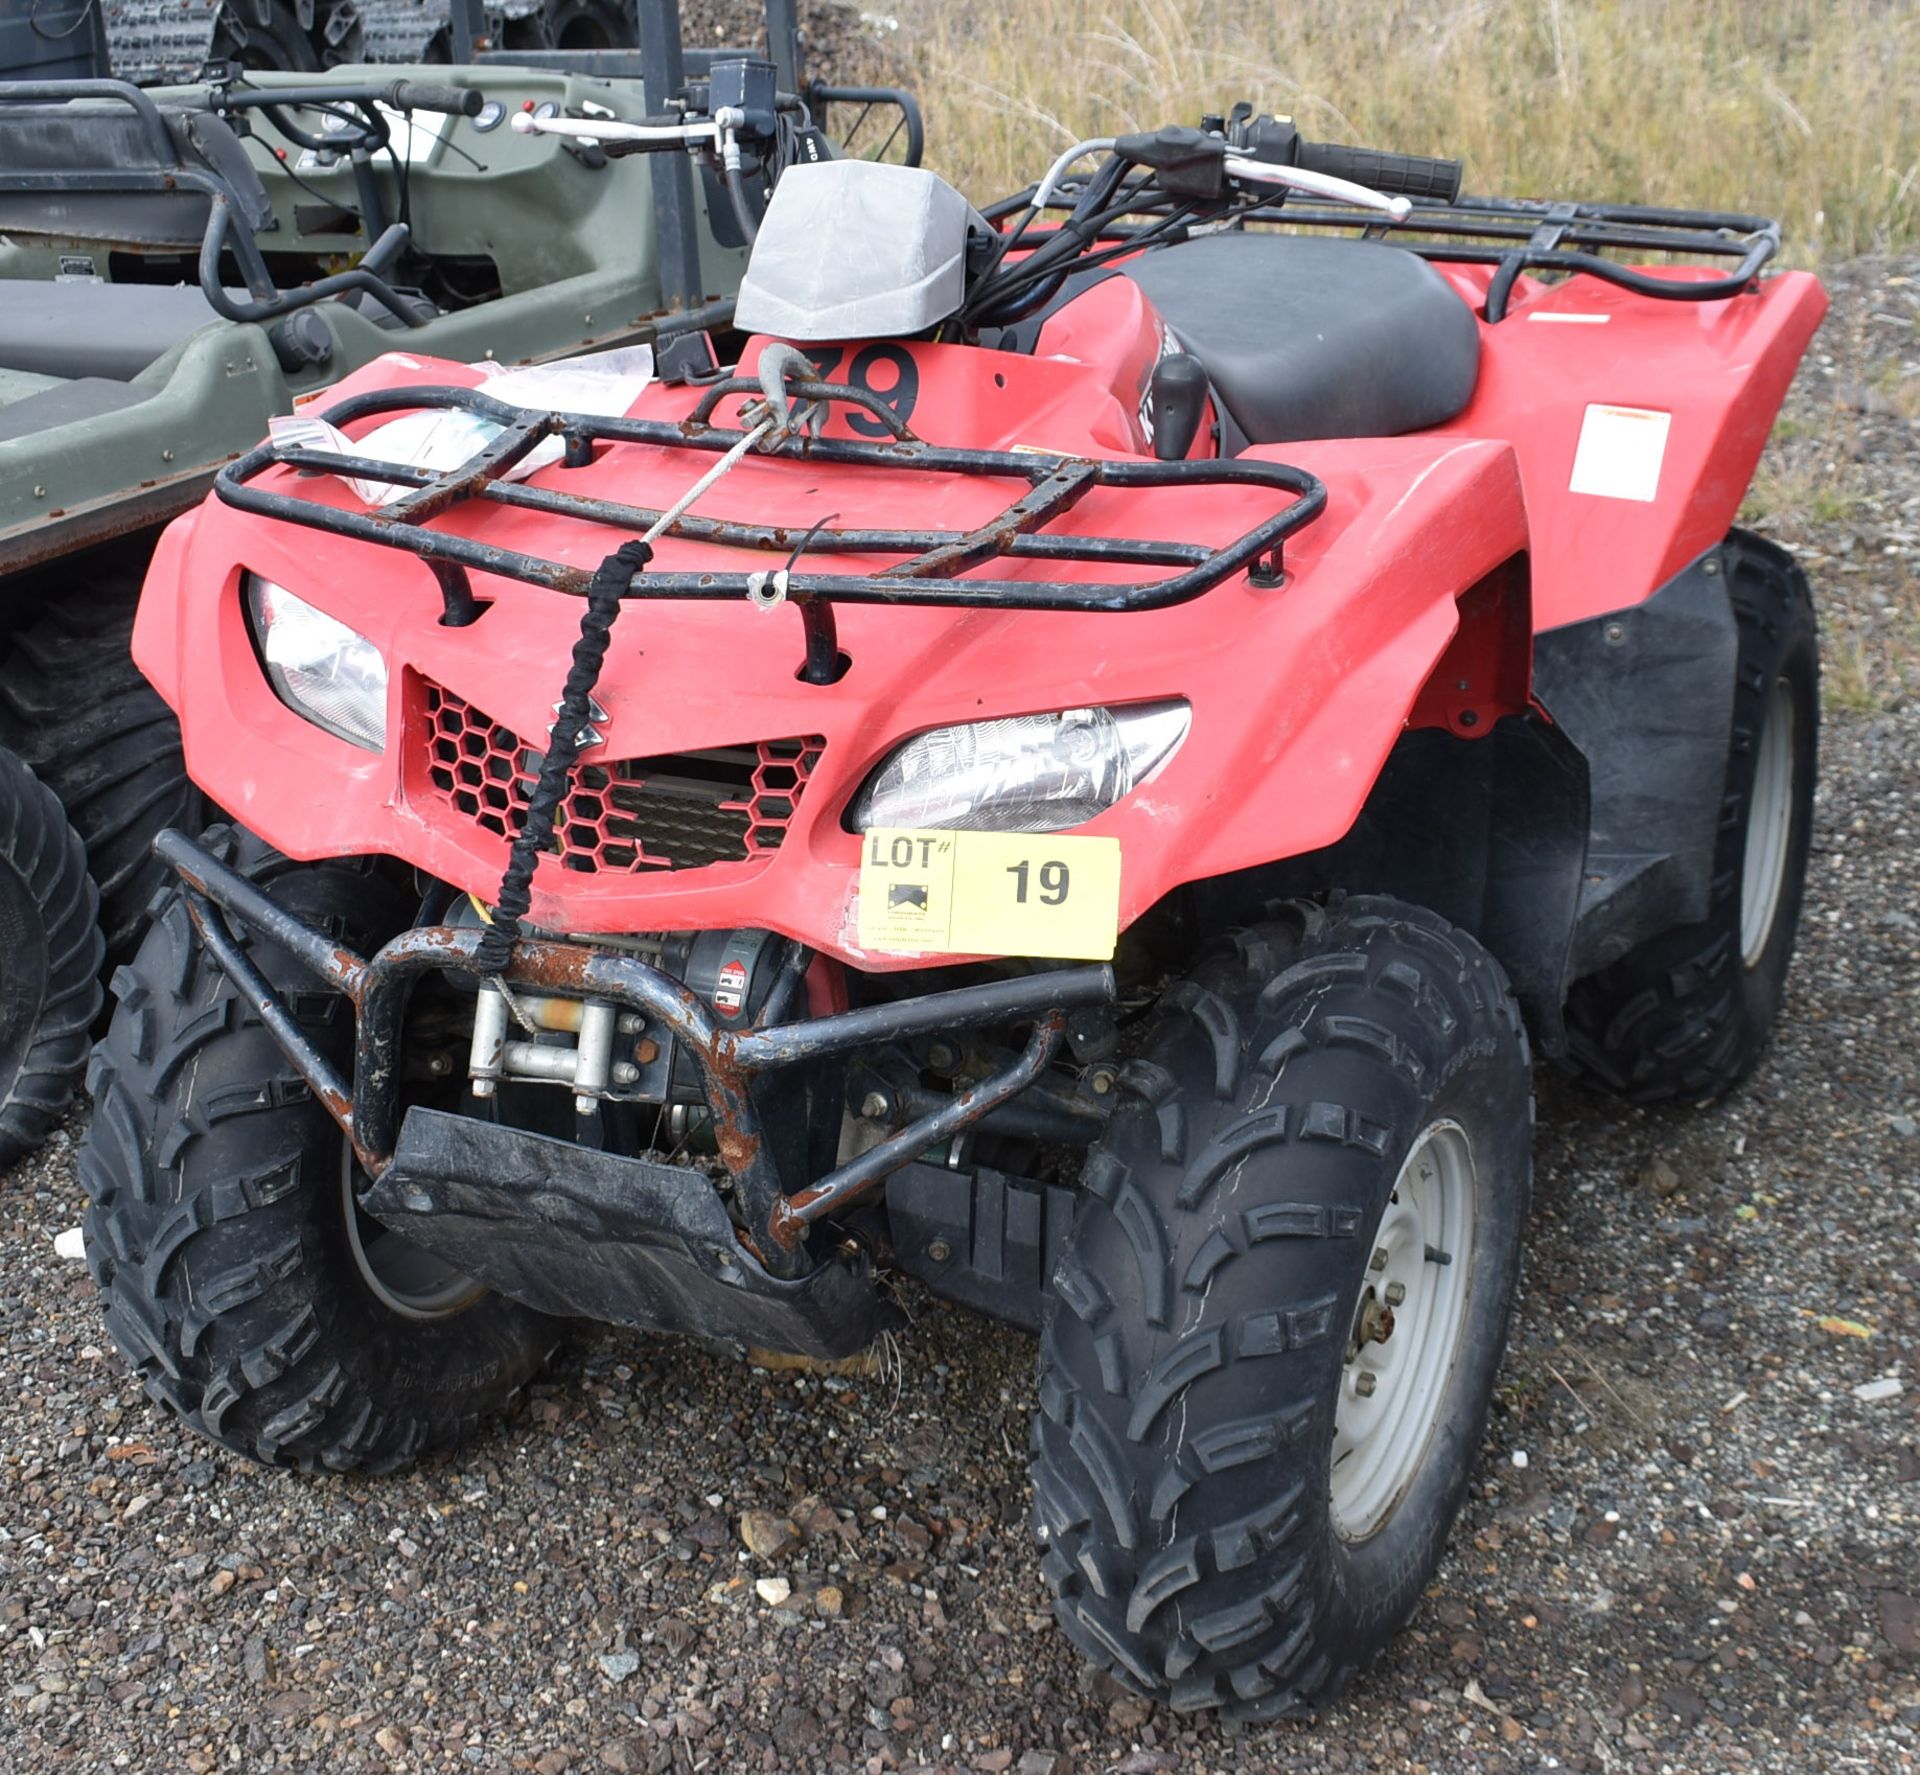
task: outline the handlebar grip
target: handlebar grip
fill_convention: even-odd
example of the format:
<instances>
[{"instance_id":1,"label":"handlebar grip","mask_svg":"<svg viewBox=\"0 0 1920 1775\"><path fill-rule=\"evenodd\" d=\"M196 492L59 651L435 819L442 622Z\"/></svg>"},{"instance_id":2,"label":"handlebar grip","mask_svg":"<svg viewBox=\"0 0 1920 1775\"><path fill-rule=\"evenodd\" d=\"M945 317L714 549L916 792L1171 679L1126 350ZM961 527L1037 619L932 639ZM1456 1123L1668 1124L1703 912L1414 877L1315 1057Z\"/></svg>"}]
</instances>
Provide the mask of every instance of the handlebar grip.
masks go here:
<instances>
[{"instance_id":1,"label":"handlebar grip","mask_svg":"<svg viewBox=\"0 0 1920 1775\"><path fill-rule=\"evenodd\" d=\"M475 88L397 80L386 89L386 102L395 109L435 111L457 116L474 116L482 109L485 99L482 91Z\"/></svg>"},{"instance_id":2,"label":"handlebar grip","mask_svg":"<svg viewBox=\"0 0 1920 1775\"><path fill-rule=\"evenodd\" d=\"M1384 193L1451 203L1458 197L1463 175L1462 163L1454 159L1392 153L1357 147L1302 141L1295 164L1305 170L1335 176Z\"/></svg>"}]
</instances>

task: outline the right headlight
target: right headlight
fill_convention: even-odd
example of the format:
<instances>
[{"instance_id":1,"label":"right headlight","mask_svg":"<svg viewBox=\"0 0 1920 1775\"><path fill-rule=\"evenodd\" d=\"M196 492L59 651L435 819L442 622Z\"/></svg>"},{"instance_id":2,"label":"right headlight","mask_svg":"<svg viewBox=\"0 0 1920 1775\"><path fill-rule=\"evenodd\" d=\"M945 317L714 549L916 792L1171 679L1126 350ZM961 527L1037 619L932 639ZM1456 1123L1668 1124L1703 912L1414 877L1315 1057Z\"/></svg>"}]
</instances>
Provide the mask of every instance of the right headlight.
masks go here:
<instances>
[{"instance_id":1,"label":"right headlight","mask_svg":"<svg viewBox=\"0 0 1920 1775\"><path fill-rule=\"evenodd\" d=\"M248 617L270 683L282 702L306 719L347 742L377 752L385 750L388 683L387 662L372 641L273 582L251 572L245 576L244 591Z\"/></svg>"},{"instance_id":2,"label":"right headlight","mask_svg":"<svg viewBox=\"0 0 1920 1775\"><path fill-rule=\"evenodd\" d=\"M848 821L855 831L892 827L1028 832L1061 831L1087 822L1122 799L1169 759L1188 733L1192 710L1183 700L1112 707L1091 707L938 728L910 739L886 759L855 798Z\"/></svg>"}]
</instances>

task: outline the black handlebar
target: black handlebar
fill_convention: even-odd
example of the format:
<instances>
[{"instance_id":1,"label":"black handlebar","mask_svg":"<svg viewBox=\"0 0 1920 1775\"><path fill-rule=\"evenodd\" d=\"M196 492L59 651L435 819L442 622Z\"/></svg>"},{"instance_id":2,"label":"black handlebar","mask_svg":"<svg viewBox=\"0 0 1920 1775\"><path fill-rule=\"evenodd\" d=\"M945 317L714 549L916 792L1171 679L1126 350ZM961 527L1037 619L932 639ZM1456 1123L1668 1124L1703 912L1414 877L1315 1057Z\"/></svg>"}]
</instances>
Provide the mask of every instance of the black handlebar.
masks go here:
<instances>
[{"instance_id":1,"label":"black handlebar","mask_svg":"<svg viewBox=\"0 0 1920 1775\"><path fill-rule=\"evenodd\" d=\"M396 79L383 94L386 103L396 110L423 110L468 117L477 115L486 101L480 89Z\"/></svg>"},{"instance_id":2,"label":"black handlebar","mask_svg":"<svg viewBox=\"0 0 1920 1775\"><path fill-rule=\"evenodd\" d=\"M1300 169L1340 178L1391 195L1451 203L1458 197L1462 179L1462 163L1453 159L1386 152L1372 149L1300 140L1295 163Z\"/></svg>"}]
</instances>

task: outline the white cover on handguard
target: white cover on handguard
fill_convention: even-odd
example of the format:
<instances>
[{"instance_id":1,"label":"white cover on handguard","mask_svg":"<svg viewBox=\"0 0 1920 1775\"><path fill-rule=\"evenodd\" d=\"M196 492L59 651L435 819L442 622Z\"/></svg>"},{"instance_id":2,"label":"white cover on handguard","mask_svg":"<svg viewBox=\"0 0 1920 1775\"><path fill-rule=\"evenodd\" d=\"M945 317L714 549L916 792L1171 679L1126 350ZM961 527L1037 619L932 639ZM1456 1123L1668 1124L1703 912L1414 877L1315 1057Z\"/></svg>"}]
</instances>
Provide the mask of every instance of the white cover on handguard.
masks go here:
<instances>
[{"instance_id":1,"label":"white cover on handguard","mask_svg":"<svg viewBox=\"0 0 1920 1775\"><path fill-rule=\"evenodd\" d=\"M987 227L960 193L931 171L879 162L846 159L793 165L780 177L757 235L737 297L736 327L796 342L913 335L934 326L958 310L964 294L966 243L971 226Z\"/></svg>"}]
</instances>

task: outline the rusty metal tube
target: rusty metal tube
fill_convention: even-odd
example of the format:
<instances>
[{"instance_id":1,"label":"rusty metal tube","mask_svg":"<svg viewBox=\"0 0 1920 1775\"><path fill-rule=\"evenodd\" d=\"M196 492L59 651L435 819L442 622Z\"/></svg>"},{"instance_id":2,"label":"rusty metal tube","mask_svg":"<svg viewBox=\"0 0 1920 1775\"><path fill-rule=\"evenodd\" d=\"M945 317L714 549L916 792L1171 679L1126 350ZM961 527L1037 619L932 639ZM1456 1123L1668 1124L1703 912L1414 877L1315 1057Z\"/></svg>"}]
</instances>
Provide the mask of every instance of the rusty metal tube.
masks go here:
<instances>
[{"instance_id":1,"label":"rusty metal tube","mask_svg":"<svg viewBox=\"0 0 1920 1775\"><path fill-rule=\"evenodd\" d=\"M153 842L153 853L179 875L188 888L268 937L308 970L358 1003L364 989L368 963L361 955L277 904L259 887L171 827L161 831Z\"/></svg>"},{"instance_id":2,"label":"rusty metal tube","mask_svg":"<svg viewBox=\"0 0 1920 1775\"><path fill-rule=\"evenodd\" d=\"M1064 1032L1065 1016L1057 1010L1037 1022L1027 1046L1013 1065L960 1093L946 1106L915 1120L899 1133L846 1163L811 1187L775 1202L769 1230L774 1243L789 1251L797 1249L811 1223L846 1204L942 1140L959 1131L1030 1085L1052 1060Z\"/></svg>"},{"instance_id":3,"label":"rusty metal tube","mask_svg":"<svg viewBox=\"0 0 1920 1775\"><path fill-rule=\"evenodd\" d=\"M245 998L307 1085L359 1151L349 1090L333 1066L299 1026L257 964L234 939L219 909L206 897L189 886L184 898L188 914L209 954Z\"/></svg>"},{"instance_id":4,"label":"rusty metal tube","mask_svg":"<svg viewBox=\"0 0 1920 1775\"><path fill-rule=\"evenodd\" d=\"M1102 965L1043 972L935 993L896 1003L865 1007L830 1016L738 1034L731 1043L731 1058L741 1068L756 1070L843 1053L876 1043L982 1025L1046 1011L1112 1003L1116 988L1111 966Z\"/></svg>"}]
</instances>

